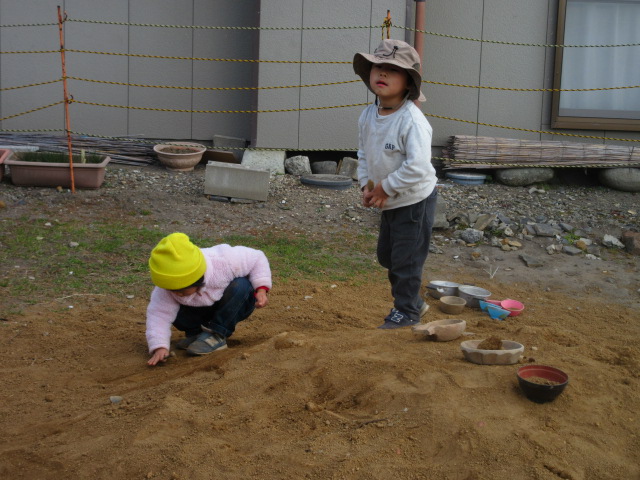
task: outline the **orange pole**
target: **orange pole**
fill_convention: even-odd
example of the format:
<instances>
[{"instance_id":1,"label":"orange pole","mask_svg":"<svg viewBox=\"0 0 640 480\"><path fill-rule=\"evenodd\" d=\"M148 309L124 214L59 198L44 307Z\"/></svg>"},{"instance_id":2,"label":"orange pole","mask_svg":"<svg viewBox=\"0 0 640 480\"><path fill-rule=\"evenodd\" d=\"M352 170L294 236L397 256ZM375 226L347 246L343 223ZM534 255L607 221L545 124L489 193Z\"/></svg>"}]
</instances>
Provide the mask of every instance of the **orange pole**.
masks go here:
<instances>
[{"instance_id":1,"label":"orange pole","mask_svg":"<svg viewBox=\"0 0 640 480\"><path fill-rule=\"evenodd\" d=\"M64 34L63 24L67 17L66 11L63 18L60 5L57 7L58 15L58 21L60 41L60 49L62 69L62 73L64 97L64 103L65 107L64 111L65 117L65 129L67 136L68 151L70 168L71 191L75 194L75 183L73 165L73 158L71 137L69 111L69 98L67 85L66 64L65 57Z\"/></svg>"},{"instance_id":2,"label":"orange pole","mask_svg":"<svg viewBox=\"0 0 640 480\"><path fill-rule=\"evenodd\" d=\"M414 47L417 52L422 64L425 63L422 61L423 57L423 42L426 18L425 17L425 0L416 0L415 22L415 26ZM420 102L416 100L415 103L420 108Z\"/></svg>"}]
</instances>

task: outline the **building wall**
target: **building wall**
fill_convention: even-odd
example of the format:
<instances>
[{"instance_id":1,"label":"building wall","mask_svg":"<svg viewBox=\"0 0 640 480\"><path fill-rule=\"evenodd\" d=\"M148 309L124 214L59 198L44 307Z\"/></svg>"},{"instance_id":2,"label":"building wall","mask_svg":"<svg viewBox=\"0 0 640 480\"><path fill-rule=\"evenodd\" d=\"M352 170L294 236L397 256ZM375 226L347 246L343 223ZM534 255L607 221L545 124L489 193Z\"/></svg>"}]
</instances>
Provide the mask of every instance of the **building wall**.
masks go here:
<instances>
[{"instance_id":1,"label":"building wall","mask_svg":"<svg viewBox=\"0 0 640 480\"><path fill-rule=\"evenodd\" d=\"M90 19L128 23L183 25L263 27L259 30L229 30L169 28L66 22L66 47L70 49L168 56L262 60L258 63L148 58L66 52L68 75L111 82L177 86L185 89L164 89L69 80L69 90L75 100L131 107L189 110L259 111L263 113L200 113L155 111L71 104L71 130L97 135L209 140L216 134L250 139L253 146L300 150L325 149L350 150L357 148L357 119L363 107L322 108L367 103L374 99L361 82L299 88L294 86L357 80L350 64L355 51L373 51L381 39L381 28L312 29L316 27L380 25L390 8L394 25L414 27L414 0L268 0L111 0L107 2L96 0L0 0L0 25L56 22L56 5L61 4L71 19ZM554 48L492 44L488 40L542 44L555 43L557 0L426 0L426 31L486 40L481 42L424 34L424 80L470 85L541 89L552 87ZM599 143L603 140L585 139L479 125L474 122L550 132L551 93L516 92L426 84L422 88L428 99L422 106L434 128L434 146L443 146L451 135L483 135L516 138L566 140ZM60 78L60 56L57 52L25 55L0 54L0 89ZM62 100L61 82L23 89L0 91L0 118ZM42 27L7 27L0 29L0 51L59 49L57 25ZM0 122L0 129L64 129L62 104L38 112ZM567 133L639 139L639 132L576 131ZM411 31L392 27L392 37L414 42ZM256 87L260 90L194 90L190 87ZM435 116L454 117L468 122L441 119Z\"/></svg>"},{"instance_id":2,"label":"building wall","mask_svg":"<svg viewBox=\"0 0 640 480\"><path fill-rule=\"evenodd\" d=\"M254 110L256 103L255 90L192 90L191 87L250 87L256 84L257 63L206 61L93 54L66 52L67 76L123 83L185 87L181 89L152 88L69 80L69 92L75 100L121 106L187 110ZM71 19L87 19L116 22L168 25L234 26L255 27L258 21L259 2L247 0L231 2L224 0L69 0L35 0L28 2L17 0L0 0L0 25L57 22L57 4L61 5ZM66 49L164 56L207 58L252 59L257 56L258 30L223 30L94 24L70 21L65 24ZM71 130L99 135L178 139L212 140L214 134L250 138L253 114L233 114L154 111L86 105L73 102L70 106ZM0 88L15 86L56 79L61 76L60 54L0 54ZM8 27L0 29L0 51L33 50L59 50L58 26L40 27ZM58 101L63 98L62 83L0 92L0 118ZM58 106L0 122L0 129L36 129L63 128L63 106Z\"/></svg>"}]
</instances>

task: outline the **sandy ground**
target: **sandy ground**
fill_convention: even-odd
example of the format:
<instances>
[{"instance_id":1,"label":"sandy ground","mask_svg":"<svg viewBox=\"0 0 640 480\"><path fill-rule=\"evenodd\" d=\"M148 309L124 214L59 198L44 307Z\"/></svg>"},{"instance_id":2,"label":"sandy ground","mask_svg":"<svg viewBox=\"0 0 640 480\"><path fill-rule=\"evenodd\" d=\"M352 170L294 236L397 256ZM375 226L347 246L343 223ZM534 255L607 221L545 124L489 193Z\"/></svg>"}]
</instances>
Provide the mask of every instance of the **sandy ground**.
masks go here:
<instances>
[{"instance_id":1,"label":"sandy ground","mask_svg":"<svg viewBox=\"0 0 640 480\"><path fill-rule=\"evenodd\" d=\"M578 301L559 292L541 292L529 286L483 282L503 297L520 298L527 306L524 314L498 322L470 308L458 317L466 320L468 336L449 342L431 342L415 337L409 329L382 331L375 329L390 303L383 276L372 285L299 284L273 289L271 304L240 325L227 350L205 357L192 358L179 351L161 368L147 368L143 320L146 300L76 296L32 307L25 316L3 322L0 352L2 359L0 474L1 478L49 479L68 478L147 478L170 479L249 478L599 479L639 479L639 332L637 310L584 297ZM493 335L525 344L524 361L556 366L570 374L569 386L553 403L535 404L523 396L517 384L516 366L481 366L464 361L459 345L462 340ZM444 318L433 298L428 320ZM110 396L122 396L122 403L112 404Z\"/></svg>"},{"instance_id":2,"label":"sandy ground","mask_svg":"<svg viewBox=\"0 0 640 480\"><path fill-rule=\"evenodd\" d=\"M72 295L37 304L0 321L1 388L0 393L0 479L109 478L138 479L283 478L354 479L640 479L640 367L637 259L626 256L590 263L559 255L545 268L526 268L514 252L503 255L500 272L491 279L481 264L449 252L429 257L424 280L444 279L479 285L493 291L493 298L516 298L527 305L522 315L499 322L472 308L457 317L467 321L467 335L450 342L431 342L415 337L409 329L383 331L376 329L392 304L383 270L369 283L290 282L274 286L269 305L238 326L227 350L195 359L178 350L163 367L148 368L143 326L147 297ZM553 403L535 404L523 395L515 378L518 365L484 366L464 361L460 342L494 335L526 345L522 362L552 365L566 371L570 378L568 388ZM452 317L440 312L435 299L427 298L431 307L425 321ZM73 200L90 216L89 203L81 196ZM214 207L205 199L202 207L240 210L254 207Z\"/></svg>"}]
</instances>

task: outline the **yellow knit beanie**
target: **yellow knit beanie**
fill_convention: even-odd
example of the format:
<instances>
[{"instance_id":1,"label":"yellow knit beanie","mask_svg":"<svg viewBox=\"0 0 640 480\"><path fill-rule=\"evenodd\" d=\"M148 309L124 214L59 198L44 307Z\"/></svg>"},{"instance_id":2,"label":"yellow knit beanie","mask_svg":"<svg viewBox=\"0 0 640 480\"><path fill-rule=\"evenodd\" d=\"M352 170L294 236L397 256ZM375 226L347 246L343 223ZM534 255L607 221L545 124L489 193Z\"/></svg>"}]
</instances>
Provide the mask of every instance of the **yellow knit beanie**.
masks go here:
<instances>
[{"instance_id":1,"label":"yellow knit beanie","mask_svg":"<svg viewBox=\"0 0 640 480\"><path fill-rule=\"evenodd\" d=\"M205 274L206 264L202 251L190 241L188 236L182 233L172 233L161 240L151 253L149 260L149 265L152 281L158 287L170 290L177 290L188 287L197 281Z\"/></svg>"}]
</instances>

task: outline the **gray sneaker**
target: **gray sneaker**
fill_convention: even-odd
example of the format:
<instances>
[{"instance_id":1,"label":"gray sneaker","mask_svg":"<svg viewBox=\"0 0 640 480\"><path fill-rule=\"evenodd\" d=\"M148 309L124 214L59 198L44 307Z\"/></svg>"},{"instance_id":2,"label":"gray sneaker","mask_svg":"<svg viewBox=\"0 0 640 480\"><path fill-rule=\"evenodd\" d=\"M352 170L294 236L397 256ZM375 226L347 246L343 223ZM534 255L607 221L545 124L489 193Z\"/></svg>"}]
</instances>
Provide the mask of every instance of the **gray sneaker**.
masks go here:
<instances>
[{"instance_id":1,"label":"gray sneaker","mask_svg":"<svg viewBox=\"0 0 640 480\"><path fill-rule=\"evenodd\" d=\"M425 302L423 302L423 304L420 310L420 312L419 316L422 317L427 313L429 309L429 305Z\"/></svg>"},{"instance_id":2,"label":"gray sneaker","mask_svg":"<svg viewBox=\"0 0 640 480\"><path fill-rule=\"evenodd\" d=\"M189 355L206 355L218 350L227 349L226 338L216 333L204 331L197 336L196 340L191 343L186 350Z\"/></svg>"},{"instance_id":3,"label":"gray sneaker","mask_svg":"<svg viewBox=\"0 0 640 480\"><path fill-rule=\"evenodd\" d=\"M179 340L175 343L175 347L178 349L185 350L195 341L197 340L198 336L199 335L193 335L191 336L187 336Z\"/></svg>"}]
</instances>

